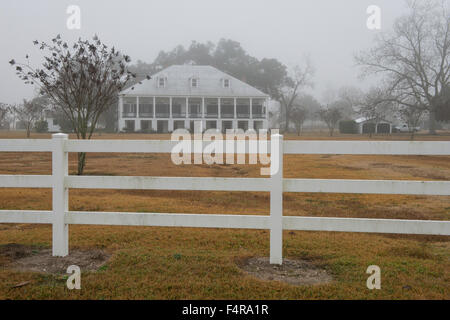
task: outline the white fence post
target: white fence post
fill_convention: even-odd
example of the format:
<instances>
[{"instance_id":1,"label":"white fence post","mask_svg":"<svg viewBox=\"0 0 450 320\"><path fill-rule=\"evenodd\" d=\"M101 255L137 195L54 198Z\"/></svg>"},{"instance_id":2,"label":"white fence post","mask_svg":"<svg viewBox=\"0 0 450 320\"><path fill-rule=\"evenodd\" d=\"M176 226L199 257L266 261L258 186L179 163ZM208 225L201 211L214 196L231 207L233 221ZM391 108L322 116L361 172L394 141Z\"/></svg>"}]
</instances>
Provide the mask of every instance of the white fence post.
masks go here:
<instances>
[{"instance_id":1,"label":"white fence post","mask_svg":"<svg viewBox=\"0 0 450 320\"><path fill-rule=\"evenodd\" d=\"M283 214L283 135L276 134L271 136L271 177L270 206L270 264L275 264L282 265L282 242L283 228L282 224Z\"/></svg>"},{"instance_id":2,"label":"white fence post","mask_svg":"<svg viewBox=\"0 0 450 320\"><path fill-rule=\"evenodd\" d=\"M68 224L64 223L65 212L68 211L68 190L64 185L64 179L68 174L68 154L64 149L65 143L68 139L68 134L59 133L52 135L53 148L52 155L52 178L53 182L52 203L53 208L52 227L52 252L53 256L63 257L68 255L69 251L69 241Z\"/></svg>"}]
</instances>

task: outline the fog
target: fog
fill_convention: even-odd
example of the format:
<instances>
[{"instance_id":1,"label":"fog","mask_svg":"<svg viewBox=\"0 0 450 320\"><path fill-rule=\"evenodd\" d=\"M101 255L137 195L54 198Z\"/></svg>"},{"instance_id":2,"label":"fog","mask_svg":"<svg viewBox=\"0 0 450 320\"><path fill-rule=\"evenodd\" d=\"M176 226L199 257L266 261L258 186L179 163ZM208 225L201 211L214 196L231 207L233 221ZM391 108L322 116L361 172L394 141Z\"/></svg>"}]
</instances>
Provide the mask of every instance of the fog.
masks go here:
<instances>
[{"instance_id":1,"label":"fog","mask_svg":"<svg viewBox=\"0 0 450 320\"><path fill-rule=\"evenodd\" d=\"M13 58L19 61L25 61L25 55L29 53L31 65L38 66L41 58L32 43L33 40L48 41L57 34L70 42L80 37L85 38L97 34L103 42L116 47L130 56L134 62L140 60L151 63L160 50L170 50L180 44L187 46L194 40L200 42L212 41L216 43L222 38L238 41L249 54L258 58L275 58L290 67L300 62L303 56L309 55L316 69L314 80L315 86L312 93L320 100L328 88L336 89L344 85L367 86L368 82L358 80L358 69L354 67L353 54L368 47L378 31L369 30L366 25L368 6L373 4L381 7L381 31L388 30L396 17L402 15L405 10L404 1L372 0L319 0L311 1L289 0L235 0L219 1L215 0L113 1L100 0L90 1L41 0L37 1L3 0L0 4L0 24L2 47L0 54L0 102L15 103L33 96L34 90L32 86L24 84L18 79L8 61ZM81 10L81 30L69 30L65 25L69 16L66 12L68 5L78 5Z\"/></svg>"}]
</instances>

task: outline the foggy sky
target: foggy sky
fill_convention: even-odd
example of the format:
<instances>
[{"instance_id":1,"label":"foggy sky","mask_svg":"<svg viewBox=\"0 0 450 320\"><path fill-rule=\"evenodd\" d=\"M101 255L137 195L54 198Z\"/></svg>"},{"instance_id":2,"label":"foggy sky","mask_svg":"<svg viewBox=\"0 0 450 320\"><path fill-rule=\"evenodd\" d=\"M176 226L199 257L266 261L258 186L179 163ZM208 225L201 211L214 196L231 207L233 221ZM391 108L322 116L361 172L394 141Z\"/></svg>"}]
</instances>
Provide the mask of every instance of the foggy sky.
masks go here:
<instances>
[{"instance_id":1,"label":"foggy sky","mask_svg":"<svg viewBox=\"0 0 450 320\"><path fill-rule=\"evenodd\" d=\"M370 5L378 5L382 11L382 30L388 30L395 19L406 11L404 1L374 0L180 0L130 0L126 1L106 0L1 0L0 5L0 28L2 44L0 54L0 102L13 103L21 102L23 98L31 98L34 93L33 86L22 84L8 62L11 58L24 62L26 54L30 54L31 65L38 66L41 58L32 44L33 40L48 41L57 34L61 34L63 39L71 42L79 37L86 38L98 34L101 40L131 56L133 62L140 60L151 63L160 50L171 50L178 44L189 45L192 40L200 42L210 41L217 43L222 37L238 41L249 54L258 58L275 58L288 66L297 65L305 54L309 55L316 69L314 95L320 100L327 88L337 89L344 85L368 86L357 79L358 69L354 67L353 54L360 50L370 47L373 37L378 31L368 30L366 26L366 8ZM66 12L68 5L78 5L81 9L81 30L68 30L66 26L68 16Z\"/></svg>"}]
</instances>

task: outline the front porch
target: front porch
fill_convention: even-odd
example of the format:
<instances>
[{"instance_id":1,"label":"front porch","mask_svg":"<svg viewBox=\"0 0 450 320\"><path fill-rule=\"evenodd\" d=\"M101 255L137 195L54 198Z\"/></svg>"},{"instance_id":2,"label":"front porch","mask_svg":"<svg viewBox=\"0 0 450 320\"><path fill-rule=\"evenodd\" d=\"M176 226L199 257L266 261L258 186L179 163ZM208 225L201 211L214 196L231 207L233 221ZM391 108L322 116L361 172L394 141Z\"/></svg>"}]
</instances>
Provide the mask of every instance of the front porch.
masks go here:
<instances>
[{"instance_id":1,"label":"front porch","mask_svg":"<svg viewBox=\"0 0 450 320\"><path fill-rule=\"evenodd\" d=\"M203 129L207 127L206 120L210 120L210 126L214 126L212 120L216 120L215 128L221 131L223 126L228 129L249 128L253 128L253 119L257 119L263 122L257 122L258 129L267 128L268 124L267 103L267 99L257 98L225 97L168 97L130 96L119 96L119 125L120 131L156 131L154 132L165 131L170 132L183 126L190 130L192 120L201 120L203 124ZM166 120L166 122L162 122L158 125L158 120ZM221 120L228 120L225 124Z\"/></svg>"}]
</instances>

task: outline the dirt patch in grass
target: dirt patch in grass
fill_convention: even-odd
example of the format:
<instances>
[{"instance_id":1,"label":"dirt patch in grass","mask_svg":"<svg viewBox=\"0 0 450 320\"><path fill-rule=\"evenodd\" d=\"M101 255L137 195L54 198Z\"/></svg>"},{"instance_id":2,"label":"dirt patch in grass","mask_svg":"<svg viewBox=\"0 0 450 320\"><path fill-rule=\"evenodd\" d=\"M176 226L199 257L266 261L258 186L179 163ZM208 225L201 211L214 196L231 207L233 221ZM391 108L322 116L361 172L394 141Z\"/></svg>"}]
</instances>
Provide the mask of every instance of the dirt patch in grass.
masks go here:
<instances>
[{"instance_id":1,"label":"dirt patch in grass","mask_svg":"<svg viewBox=\"0 0 450 320\"><path fill-rule=\"evenodd\" d=\"M67 268L71 265L76 265L80 267L81 272L92 271L96 271L109 261L110 255L100 250L72 250L68 256L64 257L53 257L50 249L44 249L39 247L27 246L19 244L8 244L0 246L0 267L7 269L12 269L16 271L27 272L35 272L51 274L66 274Z\"/></svg>"},{"instance_id":2,"label":"dirt patch in grass","mask_svg":"<svg viewBox=\"0 0 450 320\"><path fill-rule=\"evenodd\" d=\"M249 274L259 279L267 281L278 281L294 285L317 285L330 283L333 279L331 275L325 270L320 268L310 261L302 260L297 260L283 259L283 265L271 265L268 257L253 257L246 260L239 264L240 268Z\"/></svg>"}]
</instances>

